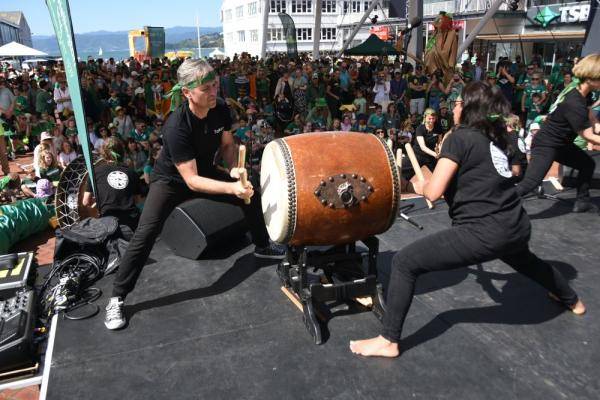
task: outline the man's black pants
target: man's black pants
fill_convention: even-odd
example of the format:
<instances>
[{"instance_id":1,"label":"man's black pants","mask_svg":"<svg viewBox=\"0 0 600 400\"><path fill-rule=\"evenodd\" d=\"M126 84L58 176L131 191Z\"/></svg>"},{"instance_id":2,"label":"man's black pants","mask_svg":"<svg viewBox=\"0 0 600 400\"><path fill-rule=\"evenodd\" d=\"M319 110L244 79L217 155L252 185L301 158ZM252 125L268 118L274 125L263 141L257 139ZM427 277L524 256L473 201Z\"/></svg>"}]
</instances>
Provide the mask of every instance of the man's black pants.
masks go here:
<instances>
[{"instance_id":1,"label":"man's black pants","mask_svg":"<svg viewBox=\"0 0 600 400\"><path fill-rule=\"evenodd\" d=\"M175 207L185 201L195 197L202 197L224 202L242 207L244 214L252 235L253 243L259 247L267 246L269 241L262 212L259 190L255 188L255 192L250 205L245 205L243 200L231 195L212 195L194 192L183 185L159 180L152 183L136 230L131 240L117 272L113 286L112 297L120 297L124 298L132 291L147 260L157 237L160 233L167 218ZM221 177L221 181L230 179Z\"/></svg>"},{"instance_id":2,"label":"man's black pants","mask_svg":"<svg viewBox=\"0 0 600 400\"><path fill-rule=\"evenodd\" d=\"M399 343L404 322L412 301L417 278L422 274L430 272L455 269L493 260L498 258L520 273L530 278L558 297L565 305L574 305L578 300L576 293L570 288L565 278L554 267L540 259L530 251L528 245L530 230L528 218L524 216L520 229L503 232L497 229L498 225L482 224L461 225L434 234L412 243L401 250L393 258L391 275L386 297L386 310L382 335L391 342Z\"/></svg>"},{"instance_id":3,"label":"man's black pants","mask_svg":"<svg viewBox=\"0 0 600 400\"><path fill-rule=\"evenodd\" d=\"M534 144L531 151L531 159L524 177L517 187L518 192L521 196L528 193L541 184L553 161L556 161L579 171L576 183L577 187L577 199L589 199L590 195L589 190L595 167L595 162L590 156L581 149L572 143L557 147L536 143L534 138Z\"/></svg>"}]
</instances>

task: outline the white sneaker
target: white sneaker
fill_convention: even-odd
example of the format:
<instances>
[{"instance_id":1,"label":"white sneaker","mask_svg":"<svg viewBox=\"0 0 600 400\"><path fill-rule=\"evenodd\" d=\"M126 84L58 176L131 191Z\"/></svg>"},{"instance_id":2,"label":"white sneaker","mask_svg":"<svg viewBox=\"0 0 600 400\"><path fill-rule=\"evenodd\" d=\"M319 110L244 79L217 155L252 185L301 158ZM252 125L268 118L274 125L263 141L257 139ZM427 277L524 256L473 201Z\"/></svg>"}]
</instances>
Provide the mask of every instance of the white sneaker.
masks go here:
<instances>
[{"instance_id":1,"label":"white sneaker","mask_svg":"<svg viewBox=\"0 0 600 400\"><path fill-rule=\"evenodd\" d=\"M109 302L106 307L105 326L110 330L114 330L122 328L126 324L126 320L124 316L123 307L124 309L124 303L120 297L111 297Z\"/></svg>"}]
</instances>

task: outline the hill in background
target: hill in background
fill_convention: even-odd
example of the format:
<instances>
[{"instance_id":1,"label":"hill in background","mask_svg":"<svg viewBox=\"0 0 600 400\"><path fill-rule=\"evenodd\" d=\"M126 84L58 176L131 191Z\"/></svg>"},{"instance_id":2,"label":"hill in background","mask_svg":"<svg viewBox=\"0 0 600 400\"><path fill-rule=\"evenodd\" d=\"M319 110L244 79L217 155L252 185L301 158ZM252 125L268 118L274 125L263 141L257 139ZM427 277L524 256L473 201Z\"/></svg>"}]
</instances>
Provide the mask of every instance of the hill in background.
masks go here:
<instances>
[{"instance_id":1,"label":"hill in background","mask_svg":"<svg viewBox=\"0 0 600 400\"><path fill-rule=\"evenodd\" d=\"M128 38L128 31L118 31L114 32L104 31L99 31L80 34L75 34L76 45L79 53L96 53L100 47L105 51L125 51L129 49ZM197 36L196 27L173 27L165 29L166 50L180 49L195 46L197 42ZM204 47L223 47L222 32L222 27L207 27L205 28L200 28L201 44ZM49 54L59 54L58 44L54 35L50 36L34 35L32 38L34 48L45 52Z\"/></svg>"}]
</instances>

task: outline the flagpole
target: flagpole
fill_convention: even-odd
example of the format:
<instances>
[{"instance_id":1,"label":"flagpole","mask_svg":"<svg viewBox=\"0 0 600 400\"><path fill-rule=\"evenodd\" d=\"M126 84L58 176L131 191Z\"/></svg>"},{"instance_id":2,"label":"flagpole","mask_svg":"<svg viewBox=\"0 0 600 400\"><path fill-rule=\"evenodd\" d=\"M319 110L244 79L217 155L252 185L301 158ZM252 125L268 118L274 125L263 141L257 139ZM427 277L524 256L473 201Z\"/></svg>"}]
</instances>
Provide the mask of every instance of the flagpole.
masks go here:
<instances>
[{"instance_id":1,"label":"flagpole","mask_svg":"<svg viewBox=\"0 0 600 400\"><path fill-rule=\"evenodd\" d=\"M202 58L201 53L201 46L200 35L199 20L198 13L196 13L196 20L197 36L198 54L198 58L200 59Z\"/></svg>"}]
</instances>

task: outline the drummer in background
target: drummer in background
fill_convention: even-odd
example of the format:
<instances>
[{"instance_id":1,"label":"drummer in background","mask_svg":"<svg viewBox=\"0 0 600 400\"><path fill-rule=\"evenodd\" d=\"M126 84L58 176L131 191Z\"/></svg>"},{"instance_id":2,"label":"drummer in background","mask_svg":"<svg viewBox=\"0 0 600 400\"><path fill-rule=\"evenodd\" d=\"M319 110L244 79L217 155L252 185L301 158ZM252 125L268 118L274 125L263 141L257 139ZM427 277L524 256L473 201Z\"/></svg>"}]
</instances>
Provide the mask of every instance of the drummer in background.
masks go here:
<instances>
[{"instance_id":1,"label":"drummer in background","mask_svg":"<svg viewBox=\"0 0 600 400\"><path fill-rule=\"evenodd\" d=\"M218 82L211 66L203 60L188 59L177 69L178 83L170 93L173 104L181 104L171 113L162 130L164 145L160 155L154 166L150 187L138 227L122 260L114 282L111 298L106 308L105 326L109 329L119 329L125 325L124 302L127 295L133 290L158 235L161 231L167 217L178 204L195 197L203 197L236 205L242 208L255 245L254 256L261 258L282 259L285 253L283 248L270 243L264 220L259 196L254 196L253 186L249 183L245 186L240 181L240 169L232 167L237 165L237 150L231 130L231 120L228 107L222 100L217 98ZM218 150L229 169L229 175L220 174L212 162ZM249 205L244 205L244 199L252 199ZM180 102L182 95L186 101Z\"/></svg>"},{"instance_id":2,"label":"drummer in background","mask_svg":"<svg viewBox=\"0 0 600 400\"><path fill-rule=\"evenodd\" d=\"M435 167L437 160L436 146L443 136L444 132L437 120L437 116L435 110L431 108L426 109L424 114L423 123L417 127L415 134L416 140L415 153L421 166L427 166L432 172Z\"/></svg>"},{"instance_id":3,"label":"drummer in background","mask_svg":"<svg viewBox=\"0 0 600 400\"><path fill-rule=\"evenodd\" d=\"M138 225L139 215L139 209L135 206L136 202L142 199L138 196L141 194L138 176L132 168L125 166L124 161L125 151L124 144L116 137L106 138L100 150L101 155L104 161L94 165L94 172L97 192L97 196L95 200L91 191L92 186L89 178L82 202L84 206L91 207L96 203L101 217L108 216L116 217L121 225L125 225L132 230L125 235L130 238Z\"/></svg>"},{"instance_id":4,"label":"drummer in background","mask_svg":"<svg viewBox=\"0 0 600 400\"><path fill-rule=\"evenodd\" d=\"M431 201L435 201L443 195L449 206L449 214L452 220L452 227L411 243L394 256L389 286L386 295L386 311L381 335L371 339L349 342L352 353L368 356L397 357L400 352L399 344L403 325L413 298L416 280L424 273L461 268L493 260L498 258L545 288L551 297L576 314L583 314L586 310L584 305L559 271L532 253L528 247L531 231L531 225L512 180L509 159L513 153L503 117L510 113L510 106L500 90L484 82L475 82L466 86L463 93L463 104L459 100L455 104L454 115L457 126L443 143L438 163L430 180L423 183L414 184L416 192L422 194Z\"/></svg>"}]
</instances>

